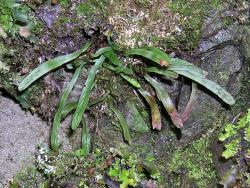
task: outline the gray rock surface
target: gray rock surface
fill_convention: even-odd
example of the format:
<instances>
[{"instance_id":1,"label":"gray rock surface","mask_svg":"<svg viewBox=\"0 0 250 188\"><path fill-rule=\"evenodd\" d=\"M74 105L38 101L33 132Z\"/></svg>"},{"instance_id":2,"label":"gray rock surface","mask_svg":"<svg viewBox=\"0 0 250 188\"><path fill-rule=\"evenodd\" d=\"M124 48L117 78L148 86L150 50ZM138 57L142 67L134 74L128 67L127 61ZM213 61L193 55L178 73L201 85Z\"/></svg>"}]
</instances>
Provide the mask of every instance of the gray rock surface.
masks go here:
<instances>
[{"instance_id":1,"label":"gray rock surface","mask_svg":"<svg viewBox=\"0 0 250 188\"><path fill-rule=\"evenodd\" d=\"M50 132L50 127L38 117L31 114L31 113L23 111L18 104L17 104L11 99L4 97L0 95L0 154L0 187L7 187L8 182L21 170L25 169L29 166L33 164L35 155L37 151L37 146L42 145L47 145ZM60 135L61 140L64 140L64 148L69 149L68 141L63 132L61 132Z\"/></svg>"}]
</instances>

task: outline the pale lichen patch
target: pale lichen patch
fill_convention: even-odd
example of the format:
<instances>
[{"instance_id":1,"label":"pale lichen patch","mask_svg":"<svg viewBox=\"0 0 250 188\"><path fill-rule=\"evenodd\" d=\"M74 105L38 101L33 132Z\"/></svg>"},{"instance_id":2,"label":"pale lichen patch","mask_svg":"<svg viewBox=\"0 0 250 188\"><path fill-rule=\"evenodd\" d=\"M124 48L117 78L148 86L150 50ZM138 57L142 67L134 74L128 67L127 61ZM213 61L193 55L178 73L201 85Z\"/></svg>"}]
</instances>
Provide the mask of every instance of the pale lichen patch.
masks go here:
<instances>
[{"instance_id":1,"label":"pale lichen patch","mask_svg":"<svg viewBox=\"0 0 250 188\"><path fill-rule=\"evenodd\" d=\"M182 27L180 24L180 17L178 13L174 13L169 9L167 5L167 1L161 1L155 0L146 2L142 7L137 1L129 0L122 0L118 6L118 2L110 1L110 9L112 10L109 14L108 18L108 22L114 26L114 30L118 35L116 42L122 46L126 48L131 47L148 45L151 46L158 46L159 41L164 40L176 34L180 34L182 31Z\"/></svg>"}]
</instances>

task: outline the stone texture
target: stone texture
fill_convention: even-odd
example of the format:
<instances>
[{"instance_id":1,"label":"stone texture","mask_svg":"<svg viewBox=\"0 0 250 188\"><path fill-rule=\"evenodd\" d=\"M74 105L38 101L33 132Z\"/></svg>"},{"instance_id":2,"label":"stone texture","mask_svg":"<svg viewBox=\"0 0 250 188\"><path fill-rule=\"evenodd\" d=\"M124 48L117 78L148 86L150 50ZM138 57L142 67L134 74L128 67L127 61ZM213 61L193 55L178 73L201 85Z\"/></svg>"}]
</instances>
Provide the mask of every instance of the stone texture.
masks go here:
<instances>
[{"instance_id":1,"label":"stone texture","mask_svg":"<svg viewBox=\"0 0 250 188\"><path fill-rule=\"evenodd\" d=\"M37 146L41 145L48 146L48 140L50 132L50 127L38 117L31 114L31 113L23 111L18 104L17 104L11 99L1 96L0 97L0 106L1 104L0 113L0 187L8 187L7 184L19 171L25 169L29 166L34 162L34 158L37 150ZM70 149L67 138L63 132L60 132L60 140L64 140L63 146L66 150Z\"/></svg>"}]
</instances>

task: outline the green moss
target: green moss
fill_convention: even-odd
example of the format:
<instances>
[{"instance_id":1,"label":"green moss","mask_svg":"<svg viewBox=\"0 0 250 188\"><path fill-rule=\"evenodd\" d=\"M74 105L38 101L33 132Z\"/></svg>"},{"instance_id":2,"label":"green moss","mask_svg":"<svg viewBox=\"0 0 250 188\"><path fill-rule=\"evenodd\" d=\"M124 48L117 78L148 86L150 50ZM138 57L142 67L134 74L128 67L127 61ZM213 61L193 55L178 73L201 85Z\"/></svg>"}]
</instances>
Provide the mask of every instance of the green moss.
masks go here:
<instances>
[{"instance_id":1,"label":"green moss","mask_svg":"<svg viewBox=\"0 0 250 188\"><path fill-rule=\"evenodd\" d=\"M224 27L228 27L234 23L236 21L231 17L225 17L223 20Z\"/></svg>"},{"instance_id":2,"label":"green moss","mask_svg":"<svg viewBox=\"0 0 250 188\"><path fill-rule=\"evenodd\" d=\"M216 177L215 172L213 168L212 155L208 148L209 147L208 138L203 138L194 142L185 149L181 150L177 150L173 155L169 163L168 164L169 172L171 173L178 172L178 170L183 169L183 168L187 170L187 174L188 178L192 181L193 180L196 182L199 187L206 187L210 182L215 181Z\"/></svg>"},{"instance_id":3,"label":"green moss","mask_svg":"<svg viewBox=\"0 0 250 188\"><path fill-rule=\"evenodd\" d=\"M12 9L10 5L12 4L7 0L0 0L1 5L0 10L0 26L2 26L5 31L8 32L12 30L13 29L13 25L15 24L13 24ZM14 3L14 1L11 2Z\"/></svg>"},{"instance_id":4,"label":"green moss","mask_svg":"<svg viewBox=\"0 0 250 188\"><path fill-rule=\"evenodd\" d=\"M180 35L175 36L175 38L177 46L181 44L185 44L185 48L184 46L181 47L190 50L192 50L197 47L200 37L200 32L204 17L208 12L210 9L219 5L219 1L217 0L208 1L206 0L197 0L193 1L183 0L176 0L174 1L170 1L168 4L170 9L174 12L179 14L180 18L180 23L181 29L184 31L179 34Z\"/></svg>"},{"instance_id":5,"label":"green moss","mask_svg":"<svg viewBox=\"0 0 250 188\"><path fill-rule=\"evenodd\" d=\"M70 0L60 0L60 5L65 8L69 7L70 3Z\"/></svg>"},{"instance_id":6,"label":"green moss","mask_svg":"<svg viewBox=\"0 0 250 188\"><path fill-rule=\"evenodd\" d=\"M117 149L112 148L110 149L113 154L115 156L115 161L109 169L108 172L109 176L113 179L117 181L121 182L120 187L123 188L127 188L128 186L135 187L139 182L143 182L143 180L153 179L154 180L159 180L161 176L161 175L158 168L154 163L155 159L153 155L149 154L142 160L139 157L136 153L130 151L129 148L124 145L120 145Z\"/></svg>"},{"instance_id":7,"label":"green moss","mask_svg":"<svg viewBox=\"0 0 250 188\"><path fill-rule=\"evenodd\" d=\"M15 60L12 59L16 52L12 49L7 47L7 46L0 42L0 75L1 73L0 80L0 87L9 93L19 101L22 107L26 109L31 108L29 107L35 106L39 104L41 100L41 95L43 91L41 90L42 84L38 83L34 85L27 90L21 93L18 93L15 85L23 78L14 72L16 71L15 67ZM20 64L20 62L17 63Z\"/></svg>"},{"instance_id":8,"label":"green moss","mask_svg":"<svg viewBox=\"0 0 250 188\"><path fill-rule=\"evenodd\" d=\"M136 171L136 160L135 158L134 160L132 155L128 160L121 159L117 160L113 163L111 168L109 170L108 175L114 179L121 182L121 183L120 187L125 188L129 186L135 187L139 181L139 175Z\"/></svg>"},{"instance_id":9,"label":"green moss","mask_svg":"<svg viewBox=\"0 0 250 188\"><path fill-rule=\"evenodd\" d=\"M92 16L98 14L105 14L107 2L107 0L100 0L102 1L94 0L88 0L84 2L79 4L78 5L76 9L78 15L85 16L87 17Z\"/></svg>"},{"instance_id":10,"label":"green moss","mask_svg":"<svg viewBox=\"0 0 250 188\"><path fill-rule=\"evenodd\" d=\"M20 25L22 25L23 26L28 24L29 22L29 18L28 13L30 10L31 9L27 6L17 2L13 0L0 0L0 5L1 3L0 10L0 26L8 33L13 37L15 36L18 31Z\"/></svg>"},{"instance_id":11,"label":"green moss","mask_svg":"<svg viewBox=\"0 0 250 188\"><path fill-rule=\"evenodd\" d=\"M32 24L32 33L37 34L41 33L43 31L44 27L44 23L40 20L35 17L33 17L31 18Z\"/></svg>"},{"instance_id":12,"label":"green moss","mask_svg":"<svg viewBox=\"0 0 250 188\"><path fill-rule=\"evenodd\" d=\"M128 110L129 110L130 114L130 118L127 118L127 121L130 128L131 129L134 131L141 132L148 132L150 131L149 126L146 122L145 120L149 120L149 118L147 118L144 116L143 116L141 112L144 112L145 115L145 109L142 108L138 109L135 103L135 101L131 100L129 100L126 105Z\"/></svg>"},{"instance_id":13,"label":"green moss","mask_svg":"<svg viewBox=\"0 0 250 188\"><path fill-rule=\"evenodd\" d=\"M11 181L9 187L12 188L16 188L25 187L23 188L33 187L46 188L48 187L48 183L45 179L42 174L37 171L38 170L33 167L30 167L23 171L17 174L13 181Z\"/></svg>"},{"instance_id":14,"label":"green moss","mask_svg":"<svg viewBox=\"0 0 250 188\"><path fill-rule=\"evenodd\" d=\"M63 152L58 154L50 152L43 148L39 148L39 154L36 161L36 167L29 168L26 170L19 173L18 174L11 183L11 188L24 187L36 187L39 185L38 187L58 187L64 183L73 179L73 181L77 187L85 187L89 184L89 180L93 181L97 181L99 187L104 187L103 179L102 178L104 171L107 167L105 159L107 158L106 153L101 152L101 150L97 149L87 157L83 157L79 155L80 151L68 153ZM96 180L97 176L101 179Z\"/></svg>"},{"instance_id":15,"label":"green moss","mask_svg":"<svg viewBox=\"0 0 250 188\"><path fill-rule=\"evenodd\" d=\"M244 140L248 142L249 145L250 143L250 109L248 109L247 113L242 117L239 120L235 125L231 123L226 124L224 128L223 132L221 132L219 136L219 140L223 142L226 141L225 147L225 151L221 155L227 159L232 157L236 155L241 149L240 142ZM245 135L242 137L241 131ZM248 151L242 151L246 153Z\"/></svg>"}]
</instances>

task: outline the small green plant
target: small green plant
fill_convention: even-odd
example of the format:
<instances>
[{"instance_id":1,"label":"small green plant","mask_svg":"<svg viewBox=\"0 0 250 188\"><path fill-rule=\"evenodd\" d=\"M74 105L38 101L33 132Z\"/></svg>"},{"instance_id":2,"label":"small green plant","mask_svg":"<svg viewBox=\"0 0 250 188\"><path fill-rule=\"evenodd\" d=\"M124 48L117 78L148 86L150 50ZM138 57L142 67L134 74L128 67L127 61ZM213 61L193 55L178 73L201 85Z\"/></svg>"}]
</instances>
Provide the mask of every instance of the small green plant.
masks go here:
<instances>
[{"instance_id":1,"label":"small green plant","mask_svg":"<svg viewBox=\"0 0 250 188\"><path fill-rule=\"evenodd\" d=\"M81 55L87 51L91 45L91 42L87 42L80 50L70 54L57 57L49 60L40 65L22 80L18 87L19 91L25 90L28 87L35 81L49 72L54 70L67 64L71 64L75 68L75 72L70 83L64 90L60 101L59 106L54 118L51 139L51 145L52 149L57 150L59 146L58 137L58 130L60 126L60 121L74 110L71 126L71 130L76 130L80 124L84 125L82 141L84 149L87 155L89 148L89 134L83 116L90 103L89 99L91 91L94 85L95 77L100 68L109 69L126 81L145 98L151 108L152 124L153 129L161 130L161 114L155 98L151 93L145 90L146 86L146 81L155 90L158 100L161 101L164 107L168 113L174 125L179 128L182 128L190 113L194 102L197 96L196 92L198 84L202 85L222 99L226 103L232 106L235 102L234 98L218 84L206 78L207 73L199 68L188 62L177 58L172 58L160 49L153 47L148 47L136 48L123 52L114 44L108 39L109 46L97 50L90 58L80 59ZM175 79L179 76L183 76L192 80L192 90L189 101L187 104L185 109L182 113L178 112L168 93L164 88L161 83L149 75L153 72L168 79ZM67 103L67 99L76 81L80 74L82 68L86 63L93 64L90 69L79 100L73 103ZM120 56L126 57L131 56L138 58L143 57L148 66L145 66L143 70L143 76L139 76L133 66L127 66L120 60ZM117 117L121 126L125 140L130 144L131 142L131 137L127 123L121 112L113 106L111 98L109 96L109 108ZM141 82L145 82L142 86Z\"/></svg>"},{"instance_id":2,"label":"small green plant","mask_svg":"<svg viewBox=\"0 0 250 188\"><path fill-rule=\"evenodd\" d=\"M117 148L109 148L112 153L114 157L114 161L108 171L108 175L112 178L111 179L116 181L120 183L120 188L135 187L136 187L139 182L142 182L142 180L149 180L147 179L155 180L159 180L160 176L160 174L159 170L155 164L154 163L154 158L152 155L148 155L142 162L138 157L138 156L130 152L126 147L121 146Z\"/></svg>"},{"instance_id":3,"label":"small green plant","mask_svg":"<svg viewBox=\"0 0 250 188\"><path fill-rule=\"evenodd\" d=\"M227 159L237 155L240 150L241 152L241 148L240 143L244 142L248 142L249 145L250 143L250 109L248 109L247 113L242 117L239 120L236 124L230 123L226 124L226 125L223 131L219 136L219 140L223 142L226 142L225 146L225 150L223 151L222 156ZM248 151L242 151L244 152L246 156L250 156L250 149L246 150Z\"/></svg>"},{"instance_id":4,"label":"small green plant","mask_svg":"<svg viewBox=\"0 0 250 188\"><path fill-rule=\"evenodd\" d=\"M136 171L136 164L128 164L128 161L127 161L123 159L119 159L121 160L116 160L115 163L112 164L112 166L109 171L108 174L110 177L120 182L121 182L120 187L121 188L126 188L129 186L135 187L139 181L139 176L137 172Z\"/></svg>"}]
</instances>

